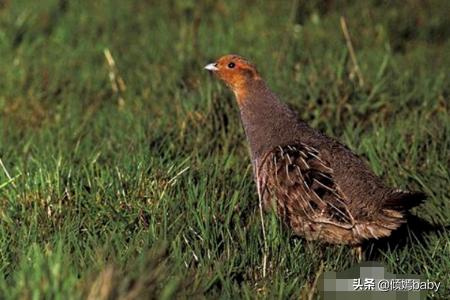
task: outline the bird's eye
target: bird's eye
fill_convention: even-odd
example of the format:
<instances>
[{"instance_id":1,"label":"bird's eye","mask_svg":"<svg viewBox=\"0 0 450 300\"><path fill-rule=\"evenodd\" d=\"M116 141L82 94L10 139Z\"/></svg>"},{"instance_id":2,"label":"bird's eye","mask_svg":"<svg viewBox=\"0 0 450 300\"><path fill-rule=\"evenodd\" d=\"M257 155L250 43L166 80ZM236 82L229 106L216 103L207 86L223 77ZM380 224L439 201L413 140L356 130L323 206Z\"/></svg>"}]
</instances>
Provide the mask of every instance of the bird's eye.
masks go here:
<instances>
[{"instance_id":1,"label":"bird's eye","mask_svg":"<svg viewBox=\"0 0 450 300\"><path fill-rule=\"evenodd\" d=\"M231 62L228 64L228 68L232 68L231 69L235 67L235 63Z\"/></svg>"}]
</instances>

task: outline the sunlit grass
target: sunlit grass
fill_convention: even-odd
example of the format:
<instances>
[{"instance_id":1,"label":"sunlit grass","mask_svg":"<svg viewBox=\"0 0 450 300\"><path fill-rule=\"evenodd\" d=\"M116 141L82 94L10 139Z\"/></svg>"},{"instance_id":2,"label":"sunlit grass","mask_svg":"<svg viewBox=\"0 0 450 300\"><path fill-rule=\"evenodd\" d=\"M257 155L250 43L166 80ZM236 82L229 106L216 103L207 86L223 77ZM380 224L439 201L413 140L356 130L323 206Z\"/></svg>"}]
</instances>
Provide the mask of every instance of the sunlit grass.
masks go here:
<instances>
[{"instance_id":1,"label":"sunlit grass","mask_svg":"<svg viewBox=\"0 0 450 300\"><path fill-rule=\"evenodd\" d=\"M269 253L266 278L262 271L263 246L256 193L245 140L232 95L201 68L222 54L237 53L254 60L269 85L311 125L344 142L367 160L375 172L392 186L427 192L430 199L413 213L430 222L447 226L450 222L450 128L449 87L450 51L447 1L413 2L409 5L347 2L326 6L312 0L282 4L272 3L160 1L159 5L140 1L99 1L86 2L50 1L7 1L0 6L0 154L0 286L1 299L79 299L204 297L211 298L297 298L309 292L322 262L325 270L342 270L355 263L349 248L341 246L328 247L293 237L272 214L266 217ZM392 272L424 274L428 279L442 282L439 298L449 297L450 241L446 231L428 233L419 242L412 234L405 245L375 251L375 258L388 266ZM359 86L339 23L342 14L346 18L365 85ZM109 77L111 71L124 80L124 88L116 91ZM108 48L118 69L111 69L103 53Z\"/></svg>"}]
</instances>

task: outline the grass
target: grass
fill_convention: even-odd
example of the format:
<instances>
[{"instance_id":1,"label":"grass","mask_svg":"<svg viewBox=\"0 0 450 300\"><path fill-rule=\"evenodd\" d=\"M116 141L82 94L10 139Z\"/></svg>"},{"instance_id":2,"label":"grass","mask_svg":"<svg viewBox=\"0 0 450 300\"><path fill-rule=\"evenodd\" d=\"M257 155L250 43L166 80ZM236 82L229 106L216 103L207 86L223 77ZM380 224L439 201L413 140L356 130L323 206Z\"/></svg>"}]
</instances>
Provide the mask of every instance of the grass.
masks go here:
<instances>
[{"instance_id":1,"label":"grass","mask_svg":"<svg viewBox=\"0 0 450 300\"><path fill-rule=\"evenodd\" d=\"M291 236L273 215L265 216L269 251L267 277L262 277L263 242L246 143L232 94L201 68L226 52L239 53L255 62L271 87L314 127L334 136L367 159L372 168L390 185L425 192L430 196L426 204L414 210L415 215L438 225L450 224L450 108L449 104L450 34L448 1L385 2L373 0L363 4L356 1L293 1L285 4L256 1L86 1L0 1L0 167L0 294L2 299L35 299L244 298L294 298L317 292L313 283L322 262L325 270L342 270L354 264L350 249L343 246L326 247ZM420 239L411 232L405 244L376 250L376 259L398 274L415 273L443 283L436 298L450 297L450 238L446 231L430 232ZM339 21L345 15L365 85L358 84ZM111 52L116 68L107 63L104 50Z\"/></svg>"}]
</instances>

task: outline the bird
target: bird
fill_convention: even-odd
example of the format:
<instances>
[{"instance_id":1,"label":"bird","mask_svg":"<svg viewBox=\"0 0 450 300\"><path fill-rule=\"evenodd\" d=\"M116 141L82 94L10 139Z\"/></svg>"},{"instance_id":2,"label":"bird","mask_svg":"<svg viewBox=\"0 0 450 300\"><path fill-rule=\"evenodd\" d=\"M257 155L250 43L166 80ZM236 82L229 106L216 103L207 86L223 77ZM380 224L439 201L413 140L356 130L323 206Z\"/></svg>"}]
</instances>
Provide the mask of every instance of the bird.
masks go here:
<instances>
[{"instance_id":1,"label":"bird","mask_svg":"<svg viewBox=\"0 0 450 300\"><path fill-rule=\"evenodd\" d=\"M363 242L388 236L406 222L410 209L421 204L427 198L423 192L413 192L387 186L370 168L362 158L336 139L328 136L301 120L296 113L273 93L252 63L239 55L229 54L204 67L225 83L234 94L239 108L241 121L249 147L254 179L260 203L265 211L274 211L293 233L308 240L316 240L329 244L343 244L355 247L361 261L361 246Z\"/></svg>"}]
</instances>

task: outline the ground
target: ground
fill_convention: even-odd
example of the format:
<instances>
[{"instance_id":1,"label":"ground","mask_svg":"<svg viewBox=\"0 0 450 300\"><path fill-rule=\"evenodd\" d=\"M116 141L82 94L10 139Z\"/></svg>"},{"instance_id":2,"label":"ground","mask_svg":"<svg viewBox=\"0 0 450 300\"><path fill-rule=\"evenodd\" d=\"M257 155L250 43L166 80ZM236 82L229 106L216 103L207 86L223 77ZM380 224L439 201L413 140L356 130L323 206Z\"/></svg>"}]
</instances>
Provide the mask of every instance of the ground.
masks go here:
<instances>
[{"instance_id":1,"label":"ground","mask_svg":"<svg viewBox=\"0 0 450 300\"><path fill-rule=\"evenodd\" d=\"M205 298L290 298L314 296L318 289L314 283L321 270L342 271L355 263L350 247L326 246L296 238L271 213L265 216L268 244L267 275L263 277L263 244L256 192L247 147L232 94L202 67L225 53L241 54L255 63L269 86L313 126L345 143L364 158L389 185L428 193L427 203L413 210L414 215L438 226L429 230L421 222L390 240L367 245L367 257L385 264L391 272L423 274L426 278L443 283L436 297L450 297L450 236L444 227L450 225L450 78L449 1L316 1L92 1L47 0L43 1L0 1L0 295L5 299L122 299L190 297ZM340 22L345 18L354 51L353 60Z\"/></svg>"}]
</instances>

